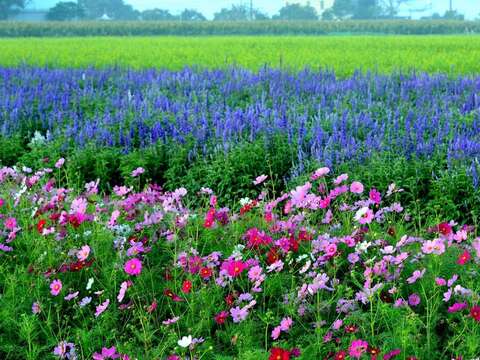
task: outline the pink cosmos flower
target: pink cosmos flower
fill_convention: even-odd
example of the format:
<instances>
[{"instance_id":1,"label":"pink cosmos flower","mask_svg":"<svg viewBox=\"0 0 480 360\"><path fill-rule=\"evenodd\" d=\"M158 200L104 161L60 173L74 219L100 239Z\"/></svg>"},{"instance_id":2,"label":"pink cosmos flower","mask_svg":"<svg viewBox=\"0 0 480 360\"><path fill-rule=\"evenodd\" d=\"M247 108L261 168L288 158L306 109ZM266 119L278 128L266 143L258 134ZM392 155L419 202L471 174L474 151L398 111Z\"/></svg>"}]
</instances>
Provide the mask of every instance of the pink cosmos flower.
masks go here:
<instances>
[{"instance_id":1,"label":"pink cosmos flower","mask_svg":"<svg viewBox=\"0 0 480 360\"><path fill-rule=\"evenodd\" d=\"M475 250L476 254L477 257L480 258L480 237L478 238L477 238L472 242L472 246Z\"/></svg>"},{"instance_id":2,"label":"pink cosmos flower","mask_svg":"<svg viewBox=\"0 0 480 360\"><path fill-rule=\"evenodd\" d=\"M335 179L333 183L335 184L333 185L338 185L340 184L344 181L348 180L348 174L342 174L340 175Z\"/></svg>"},{"instance_id":3,"label":"pink cosmos flower","mask_svg":"<svg viewBox=\"0 0 480 360\"><path fill-rule=\"evenodd\" d=\"M17 220L15 218L11 217L9 218L7 218L4 223L6 229L13 231L17 226Z\"/></svg>"},{"instance_id":4,"label":"pink cosmos flower","mask_svg":"<svg viewBox=\"0 0 480 360\"><path fill-rule=\"evenodd\" d=\"M86 212L88 203L86 199L84 198L77 198L72 201L72 202L70 210L70 214L85 214Z\"/></svg>"},{"instance_id":5,"label":"pink cosmos flower","mask_svg":"<svg viewBox=\"0 0 480 360\"><path fill-rule=\"evenodd\" d=\"M289 317L285 317L287 318L283 318L280 324L280 329L285 332L289 330L293 323L293 320Z\"/></svg>"},{"instance_id":6,"label":"pink cosmos flower","mask_svg":"<svg viewBox=\"0 0 480 360\"><path fill-rule=\"evenodd\" d=\"M34 302L32 305L32 313L35 314L39 314L41 311L41 307L39 303L38 302Z\"/></svg>"},{"instance_id":7,"label":"pink cosmos flower","mask_svg":"<svg viewBox=\"0 0 480 360\"><path fill-rule=\"evenodd\" d=\"M327 245L325 251L326 255L330 256L328 257L332 257L336 254L337 250L337 245L335 243L331 243Z\"/></svg>"},{"instance_id":8,"label":"pink cosmos flower","mask_svg":"<svg viewBox=\"0 0 480 360\"><path fill-rule=\"evenodd\" d=\"M368 343L366 341L360 340L354 340L351 344L349 348L349 355L352 357L359 359L362 355L362 354L366 352L368 347Z\"/></svg>"},{"instance_id":9,"label":"pink cosmos flower","mask_svg":"<svg viewBox=\"0 0 480 360\"><path fill-rule=\"evenodd\" d=\"M248 276L249 280L253 282L259 280L262 276L263 270L260 266L256 265L252 267L251 267L249 271L248 272Z\"/></svg>"},{"instance_id":10,"label":"pink cosmos flower","mask_svg":"<svg viewBox=\"0 0 480 360\"><path fill-rule=\"evenodd\" d=\"M257 177L256 178L253 182L254 185L258 185L264 182L268 177L267 175L261 175Z\"/></svg>"},{"instance_id":11,"label":"pink cosmos flower","mask_svg":"<svg viewBox=\"0 0 480 360\"><path fill-rule=\"evenodd\" d=\"M116 223L120 215L120 211L117 209L112 212L108 225L109 227L113 227Z\"/></svg>"},{"instance_id":12,"label":"pink cosmos flower","mask_svg":"<svg viewBox=\"0 0 480 360\"><path fill-rule=\"evenodd\" d=\"M281 333L281 330L280 326L276 326L272 331L271 336L273 340L277 340L279 337Z\"/></svg>"},{"instance_id":13,"label":"pink cosmos flower","mask_svg":"<svg viewBox=\"0 0 480 360\"><path fill-rule=\"evenodd\" d=\"M93 360L97 360L116 359L120 357L120 356L117 352L115 347L107 348L103 347L101 353L94 353L93 356Z\"/></svg>"},{"instance_id":14,"label":"pink cosmos flower","mask_svg":"<svg viewBox=\"0 0 480 360\"><path fill-rule=\"evenodd\" d=\"M71 293L69 293L66 297L65 295L64 300L69 301L75 299L79 294L78 290L77 292Z\"/></svg>"},{"instance_id":15,"label":"pink cosmos flower","mask_svg":"<svg viewBox=\"0 0 480 360\"><path fill-rule=\"evenodd\" d=\"M380 192L379 192L374 188L372 188L369 193L369 197L372 202L376 204L380 204L381 200L381 196Z\"/></svg>"},{"instance_id":16,"label":"pink cosmos flower","mask_svg":"<svg viewBox=\"0 0 480 360\"><path fill-rule=\"evenodd\" d=\"M62 289L62 283L60 280L56 279L57 280L52 281L50 285L51 293L54 296L58 296L60 293Z\"/></svg>"},{"instance_id":17,"label":"pink cosmos flower","mask_svg":"<svg viewBox=\"0 0 480 360\"><path fill-rule=\"evenodd\" d=\"M359 194L363 193L364 189L364 188L363 184L357 181L354 181L350 186L350 192L352 193Z\"/></svg>"},{"instance_id":18,"label":"pink cosmos flower","mask_svg":"<svg viewBox=\"0 0 480 360\"><path fill-rule=\"evenodd\" d=\"M314 181L326 175L330 172L330 169L327 167L323 167L318 169L312 174L311 179L313 181Z\"/></svg>"},{"instance_id":19,"label":"pink cosmos flower","mask_svg":"<svg viewBox=\"0 0 480 360\"><path fill-rule=\"evenodd\" d=\"M144 173L146 171L141 167L140 167L136 168L136 169L132 171L131 175L132 177L136 177Z\"/></svg>"},{"instance_id":20,"label":"pink cosmos flower","mask_svg":"<svg viewBox=\"0 0 480 360\"><path fill-rule=\"evenodd\" d=\"M420 304L421 300L419 295L415 293L414 293L410 295L408 299L408 302L410 306L416 306Z\"/></svg>"},{"instance_id":21,"label":"pink cosmos flower","mask_svg":"<svg viewBox=\"0 0 480 360\"><path fill-rule=\"evenodd\" d=\"M107 308L109 305L110 301L108 298L106 301L96 307L95 317L97 317L101 315Z\"/></svg>"},{"instance_id":22,"label":"pink cosmos flower","mask_svg":"<svg viewBox=\"0 0 480 360\"><path fill-rule=\"evenodd\" d=\"M140 274L142 270L142 263L139 259L135 258L132 258L125 263L124 268L125 272L129 275L136 276L140 275Z\"/></svg>"},{"instance_id":23,"label":"pink cosmos flower","mask_svg":"<svg viewBox=\"0 0 480 360\"><path fill-rule=\"evenodd\" d=\"M361 207L356 213L354 219L360 223L362 225L371 223L374 218L374 214L372 210L367 207Z\"/></svg>"},{"instance_id":24,"label":"pink cosmos flower","mask_svg":"<svg viewBox=\"0 0 480 360\"><path fill-rule=\"evenodd\" d=\"M176 316L178 317L173 317L173 318L162 321L162 324L165 325L171 325L177 322L180 318L180 317Z\"/></svg>"},{"instance_id":25,"label":"pink cosmos flower","mask_svg":"<svg viewBox=\"0 0 480 360\"><path fill-rule=\"evenodd\" d=\"M337 330L341 328L343 324L343 320L342 319L338 319L333 322L332 327L333 330Z\"/></svg>"},{"instance_id":26,"label":"pink cosmos flower","mask_svg":"<svg viewBox=\"0 0 480 360\"><path fill-rule=\"evenodd\" d=\"M411 277L407 278L407 283L412 284L414 284L417 280L422 278L424 276L426 269L422 269L421 271L419 270L415 270Z\"/></svg>"},{"instance_id":27,"label":"pink cosmos flower","mask_svg":"<svg viewBox=\"0 0 480 360\"><path fill-rule=\"evenodd\" d=\"M305 199L312 186L310 182L308 182L303 185L299 186L297 186L294 191L293 189L290 193L291 197L291 205L294 206L301 206Z\"/></svg>"},{"instance_id":28,"label":"pink cosmos flower","mask_svg":"<svg viewBox=\"0 0 480 360\"><path fill-rule=\"evenodd\" d=\"M64 165L65 161L65 159L64 158L60 158L60 160L59 158L55 164L55 168L59 169Z\"/></svg>"},{"instance_id":29,"label":"pink cosmos flower","mask_svg":"<svg viewBox=\"0 0 480 360\"><path fill-rule=\"evenodd\" d=\"M128 288L128 287L132 285L132 282L130 281L124 281L123 283L122 281L120 288L119 293L117 297L118 302L121 303L123 300L126 293L126 291Z\"/></svg>"},{"instance_id":30,"label":"pink cosmos flower","mask_svg":"<svg viewBox=\"0 0 480 360\"><path fill-rule=\"evenodd\" d=\"M77 258L81 261L85 261L88 257L90 253L91 248L87 245L84 245L77 253Z\"/></svg>"}]
</instances>

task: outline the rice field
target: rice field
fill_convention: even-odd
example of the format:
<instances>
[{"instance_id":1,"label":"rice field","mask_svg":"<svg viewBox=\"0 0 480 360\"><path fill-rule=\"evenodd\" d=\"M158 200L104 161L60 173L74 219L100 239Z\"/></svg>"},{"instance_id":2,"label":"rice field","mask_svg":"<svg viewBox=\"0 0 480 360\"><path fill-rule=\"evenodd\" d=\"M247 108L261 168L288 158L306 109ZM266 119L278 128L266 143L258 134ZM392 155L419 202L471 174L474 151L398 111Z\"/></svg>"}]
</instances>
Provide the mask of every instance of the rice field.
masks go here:
<instances>
[{"instance_id":1,"label":"rice field","mask_svg":"<svg viewBox=\"0 0 480 360\"><path fill-rule=\"evenodd\" d=\"M266 66L297 70L305 67L334 69L337 74L343 76L351 75L356 70L369 70L384 73L401 70L413 70L454 74L471 74L480 71L480 36L455 35L457 36L339 36L317 37L294 36L286 37L261 36L199 37L137 37L47 38L26 38L0 39L0 66L17 66L23 64L39 66L68 67L98 67L119 66L137 68L163 68L173 70L179 70L186 66L196 66L204 68L223 68L234 65L254 70Z\"/></svg>"}]
</instances>

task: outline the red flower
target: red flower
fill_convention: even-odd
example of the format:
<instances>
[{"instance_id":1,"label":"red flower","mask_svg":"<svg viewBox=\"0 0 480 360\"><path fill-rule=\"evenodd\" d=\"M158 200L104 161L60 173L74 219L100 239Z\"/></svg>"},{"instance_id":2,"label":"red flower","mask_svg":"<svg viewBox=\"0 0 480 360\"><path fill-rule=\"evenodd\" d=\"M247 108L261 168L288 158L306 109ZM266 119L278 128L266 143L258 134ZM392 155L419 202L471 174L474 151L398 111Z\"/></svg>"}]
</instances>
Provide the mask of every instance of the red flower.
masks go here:
<instances>
[{"instance_id":1,"label":"red flower","mask_svg":"<svg viewBox=\"0 0 480 360\"><path fill-rule=\"evenodd\" d=\"M180 302L184 300L178 296L179 295L174 294L172 290L168 289L165 289L163 293L164 293L164 295L170 298L174 301L176 302Z\"/></svg>"},{"instance_id":2,"label":"red flower","mask_svg":"<svg viewBox=\"0 0 480 360\"><path fill-rule=\"evenodd\" d=\"M438 225L438 231L445 236L450 235L452 231L452 227L446 222L445 222Z\"/></svg>"},{"instance_id":3,"label":"red flower","mask_svg":"<svg viewBox=\"0 0 480 360\"><path fill-rule=\"evenodd\" d=\"M207 213L205 217L204 225L202 225L206 228L210 228L213 226L215 218L215 210L214 208L210 208Z\"/></svg>"},{"instance_id":4,"label":"red flower","mask_svg":"<svg viewBox=\"0 0 480 360\"><path fill-rule=\"evenodd\" d=\"M207 267L204 267L200 269L200 277L204 279L207 279L211 277L213 272L211 271L213 270Z\"/></svg>"},{"instance_id":5,"label":"red flower","mask_svg":"<svg viewBox=\"0 0 480 360\"><path fill-rule=\"evenodd\" d=\"M346 325L345 328L345 332L348 333L353 333L357 332L358 328L356 325L352 324L348 325Z\"/></svg>"},{"instance_id":6,"label":"red flower","mask_svg":"<svg viewBox=\"0 0 480 360\"><path fill-rule=\"evenodd\" d=\"M290 358L290 352L281 348L275 347L273 347L270 352L269 360L289 360Z\"/></svg>"},{"instance_id":7,"label":"red flower","mask_svg":"<svg viewBox=\"0 0 480 360\"><path fill-rule=\"evenodd\" d=\"M226 304L231 307L232 305L233 307L234 301L234 296L231 294L230 294L226 296L225 299Z\"/></svg>"},{"instance_id":8,"label":"red flower","mask_svg":"<svg viewBox=\"0 0 480 360\"><path fill-rule=\"evenodd\" d=\"M345 360L347 355L346 351L342 350L338 352L337 352L334 357L334 360Z\"/></svg>"},{"instance_id":9,"label":"red flower","mask_svg":"<svg viewBox=\"0 0 480 360\"><path fill-rule=\"evenodd\" d=\"M477 306L473 306L470 311L470 314L475 321L480 322L480 306L476 305Z\"/></svg>"},{"instance_id":10,"label":"red flower","mask_svg":"<svg viewBox=\"0 0 480 360\"><path fill-rule=\"evenodd\" d=\"M464 265L471 260L472 257L471 256L469 252L465 250L460 256L457 261L457 264L462 265Z\"/></svg>"},{"instance_id":11,"label":"red flower","mask_svg":"<svg viewBox=\"0 0 480 360\"><path fill-rule=\"evenodd\" d=\"M37 228L38 233L41 234L43 233L44 227L46 225L46 221L45 219L41 219L37 224L36 226Z\"/></svg>"},{"instance_id":12,"label":"red flower","mask_svg":"<svg viewBox=\"0 0 480 360\"><path fill-rule=\"evenodd\" d=\"M276 261L280 259L279 255L278 254L276 249L275 248L271 248L267 254L267 263L270 265L276 262Z\"/></svg>"},{"instance_id":13,"label":"red flower","mask_svg":"<svg viewBox=\"0 0 480 360\"><path fill-rule=\"evenodd\" d=\"M228 317L229 313L226 311L221 311L220 313L216 314L214 318L216 323L220 325L225 323L225 322Z\"/></svg>"},{"instance_id":14,"label":"red flower","mask_svg":"<svg viewBox=\"0 0 480 360\"><path fill-rule=\"evenodd\" d=\"M185 280L182 285L182 292L186 294L190 293L190 292L192 288L192 282L188 280Z\"/></svg>"}]
</instances>

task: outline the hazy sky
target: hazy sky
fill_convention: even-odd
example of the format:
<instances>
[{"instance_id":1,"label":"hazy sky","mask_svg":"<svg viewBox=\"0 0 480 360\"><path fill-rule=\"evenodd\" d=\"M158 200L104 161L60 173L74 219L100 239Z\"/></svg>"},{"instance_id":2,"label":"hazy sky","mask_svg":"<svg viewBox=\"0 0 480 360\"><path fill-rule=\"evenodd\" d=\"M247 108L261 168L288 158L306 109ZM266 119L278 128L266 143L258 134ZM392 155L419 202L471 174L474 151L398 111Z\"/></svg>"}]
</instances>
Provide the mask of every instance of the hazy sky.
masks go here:
<instances>
[{"instance_id":1,"label":"hazy sky","mask_svg":"<svg viewBox=\"0 0 480 360\"><path fill-rule=\"evenodd\" d=\"M249 0L123 0L140 10L151 8L158 8L169 9L173 14L178 13L185 8L191 8L196 9L205 14L208 18L212 18L214 13L223 7L230 7L230 4L249 3ZM418 17L436 12L443 14L448 8L449 4L449 0L417 0L412 2L410 8L416 9L420 9L432 4L432 9L425 13L415 12L411 13L413 17ZM456 9L470 19L477 17L480 12L480 0L453 0L453 4ZM285 4L285 0L253 0L254 6L271 15L275 14ZM60 0L32 0L32 7L40 9L48 8L54 5ZM409 11L404 11L401 15L409 15ZM313 3L318 0L312 0L309 2ZM293 4L296 0L290 0ZM303 2L301 0L296 2Z\"/></svg>"}]
</instances>

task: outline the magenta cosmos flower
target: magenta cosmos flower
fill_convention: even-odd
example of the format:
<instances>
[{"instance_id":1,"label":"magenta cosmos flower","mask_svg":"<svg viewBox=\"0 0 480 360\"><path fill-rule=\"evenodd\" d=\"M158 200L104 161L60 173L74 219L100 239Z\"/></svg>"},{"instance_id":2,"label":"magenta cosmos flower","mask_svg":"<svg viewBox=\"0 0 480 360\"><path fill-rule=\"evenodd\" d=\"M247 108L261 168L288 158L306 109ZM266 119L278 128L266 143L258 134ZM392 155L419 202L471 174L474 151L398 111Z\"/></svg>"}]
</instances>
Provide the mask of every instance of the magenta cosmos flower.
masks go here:
<instances>
[{"instance_id":1,"label":"magenta cosmos flower","mask_svg":"<svg viewBox=\"0 0 480 360\"><path fill-rule=\"evenodd\" d=\"M349 354L351 357L359 359L362 355L362 354L366 352L368 347L368 343L366 341L362 340L354 340L351 344L349 348Z\"/></svg>"},{"instance_id":2,"label":"magenta cosmos flower","mask_svg":"<svg viewBox=\"0 0 480 360\"><path fill-rule=\"evenodd\" d=\"M137 276L141 274L142 268L142 263L139 259L135 258L132 258L125 263L124 268L125 272L129 275Z\"/></svg>"},{"instance_id":3,"label":"magenta cosmos flower","mask_svg":"<svg viewBox=\"0 0 480 360\"><path fill-rule=\"evenodd\" d=\"M57 280L52 281L50 285L51 293L54 296L58 296L62 289L62 283L60 280L56 279Z\"/></svg>"}]
</instances>

